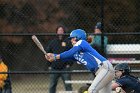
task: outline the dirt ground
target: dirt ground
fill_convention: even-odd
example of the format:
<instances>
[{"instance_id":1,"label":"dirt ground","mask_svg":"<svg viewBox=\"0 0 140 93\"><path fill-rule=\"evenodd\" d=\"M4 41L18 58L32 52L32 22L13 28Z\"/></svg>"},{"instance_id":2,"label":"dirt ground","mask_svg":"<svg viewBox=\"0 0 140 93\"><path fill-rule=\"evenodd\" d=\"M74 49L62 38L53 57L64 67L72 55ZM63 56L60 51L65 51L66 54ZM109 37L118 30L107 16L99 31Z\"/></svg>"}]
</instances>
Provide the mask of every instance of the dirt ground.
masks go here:
<instances>
[{"instance_id":1,"label":"dirt ground","mask_svg":"<svg viewBox=\"0 0 140 93\"><path fill-rule=\"evenodd\" d=\"M11 76L12 84L12 89L13 93L48 93L49 81L49 74L16 74L18 75L13 75ZM63 83L61 79L59 79L59 82L57 86L57 93L78 93L75 91L79 91L78 90L81 86L86 85L81 83L80 85L79 83L77 84L72 84L73 90L75 92L63 92L65 91ZM93 79L91 74L87 73L84 74L84 73L80 74L72 74L71 77L72 75L72 80L89 80ZM114 93L113 91L112 93Z\"/></svg>"},{"instance_id":2,"label":"dirt ground","mask_svg":"<svg viewBox=\"0 0 140 93\"><path fill-rule=\"evenodd\" d=\"M12 81L12 89L13 93L48 93L49 81L49 76L48 74L30 75L29 74L25 75L21 74L23 75L19 75L13 76L13 74L11 79ZM72 80L89 80L89 75L87 74L72 74L71 77L72 75ZM57 86L57 93L59 93L65 90L64 87L63 83L61 79L60 77L59 82ZM85 84L72 84L73 90L74 91L76 91L83 85ZM65 92L68 93L70 92ZM75 92L71 92L73 93Z\"/></svg>"}]
</instances>

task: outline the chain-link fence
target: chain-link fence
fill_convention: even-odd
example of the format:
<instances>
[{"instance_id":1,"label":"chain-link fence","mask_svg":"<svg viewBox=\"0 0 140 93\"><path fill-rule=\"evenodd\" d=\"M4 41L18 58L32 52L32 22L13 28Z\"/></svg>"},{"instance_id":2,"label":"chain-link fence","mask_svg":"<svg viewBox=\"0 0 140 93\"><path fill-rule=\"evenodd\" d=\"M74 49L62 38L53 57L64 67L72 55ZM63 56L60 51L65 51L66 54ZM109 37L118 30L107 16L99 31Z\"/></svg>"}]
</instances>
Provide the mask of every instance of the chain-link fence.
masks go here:
<instances>
[{"instance_id":1,"label":"chain-link fence","mask_svg":"<svg viewBox=\"0 0 140 93\"><path fill-rule=\"evenodd\" d=\"M108 36L108 47L109 51L107 53L106 57L112 61L120 62L125 60L130 61L133 70L139 70L140 61L139 63L140 56L139 50L140 38L139 28L140 20L139 15L140 17L139 6L139 0L115 0L117 1L111 0L40 0L1 0L0 3L0 55L2 56L3 60L8 66L10 70L9 74L10 73L12 85L12 89L13 93L48 93L49 86L50 80L49 76L55 72L49 72L49 67L43 54L34 43L31 39L31 35L36 34L39 39L45 48L48 46L50 40L54 39L57 26L62 25L67 28L67 32L66 36L74 29L78 28L85 29L89 35L93 34L94 28L97 22L103 22L102 28L103 32L102 36ZM90 77L90 72L85 72L84 73L85 69L82 65L78 65L75 61L71 68L72 72L68 72L71 74L72 80L90 80L89 75ZM57 87L57 92L64 91L65 89L62 80L59 80ZM85 83L72 83L73 91L77 91ZM133 75L140 77L139 71L134 71ZM102 41L102 47L104 44ZM126 49L128 51L122 51ZM76 72L80 70L83 71ZM65 73L64 71L60 73Z\"/></svg>"},{"instance_id":2,"label":"chain-link fence","mask_svg":"<svg viewBox=\"0 0 140 93\"><path fill-rule=\"evenodd\" d=\"M68 33L69 32L73 29L78 28L82 28L89 32L92 32L95 24L99 21L102 21L104 24L105 30L103 31L108 32L139 32L139 1L137 0L130 1L130 0L121 1L121 0L114 1L110 0L81 0L44 0L40 1L36 0L29 1L31 0L15 0L11 1L7 0L1 0L0 3L0 12L1 10L0 18L1 22L0 26L1 26L0 31L3 32L20 32L24 33L25 32L55 32L55 29L58 24L64 24L69 29Z\"/></svg>"},{"instance_id":3,"label":"chain-link fence","mask_svg":"<svg viewBox=\"0 0 140 93\"><path fill-rule=\"evenodd\" d=\"M20 34L22 35L1 35L1 42L0 46L1 50L1 54L3 57L4 61L8 66L10 68L10 72L9 72L12 79L12 88L14 92L15 93L20 93L28 91L29 93L32 92L39 92L44 93L48 92L49 84L50 84L49 79L50 74L55 73L67 73L63 71L58 70L58 72L54 71L50 72L49 69L49 67L43 53L39 49L34 43L31 38L31 35L24 35ZM81 81L78 80L90 80L90 73L88 72L83 72L87 70L83 67L84 66L77 64L76 62L72 65L71 70L74 72L66 72L72 74L71 75L72 79L76 83L72 83L73 89L75 91L77 91L81 86L85 84L86 83L77 83ZM107 54L107 58L111 60L115 60L115 58L117 62L119 59L121 63L122 60L126 60L125 62L129 61L129 60L133 63L130 63L132 68L132 70L139 70L139 63L135 63L136 60L139 60L139 54L132 54L128 53L131 52L131 48L127 47L130 51L128 50L126 54L121 53L117 54L109 53ZM48 40L54 39L57 36L51 35L37 35L38 38L45 48L46 47L48 46ZM131 34L125 35L126 34L121 35L117 36L119 35L109 35L111 34L108 35L109 41L108 45L113 44L111 45L115 45L114 42L110 42L112 41L111 38L118 38L117 40L119 41L119 39L122 35L122 38L121 39L125 37L125 36L129 37L130 36L131 38ZM62 80L60 78L59 83L57 88L59 92L65 90ZM118 44L127 44L131 45L131 43L129 43L123 40ZM140 77L139 71L137 72L131 73L134 75ZM120 50L124 50L120 48L122 47L118 47L118 51ZM5 40L8 40L9 37L10 42ZM81 72L79 72L79 70L84 70ZM136 37L140 35L134 35ZM54 48L57 47L59 46L54 46ZM132 41L129 38L130 42ZM17 37L17 42L16 40ZM136 39L131 39L134 40ZM46 38L47 36L47 40ZM76 70L76 74L75 72Z\"/></svg>"}]
</instances>

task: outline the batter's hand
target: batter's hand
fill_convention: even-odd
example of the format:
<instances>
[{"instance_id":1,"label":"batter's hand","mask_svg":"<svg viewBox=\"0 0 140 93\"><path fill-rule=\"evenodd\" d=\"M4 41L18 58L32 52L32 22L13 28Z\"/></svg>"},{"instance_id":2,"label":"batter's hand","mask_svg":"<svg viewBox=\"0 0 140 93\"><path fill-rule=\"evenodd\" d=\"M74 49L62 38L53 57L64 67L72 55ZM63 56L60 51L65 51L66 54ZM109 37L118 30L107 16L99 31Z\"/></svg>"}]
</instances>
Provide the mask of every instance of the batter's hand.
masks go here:
<instances>
[{"instance_id":1,"label":"batter's hand","mask_svg":"<svg viewBox=\"0 0 140 93\"><path fill-rule=\"evenodd\" d=\"M47 53L45 56L45 57L49 62L53 62L55 59L54 55L55 56L53 53Z\"/></svg>"}]
</instances>

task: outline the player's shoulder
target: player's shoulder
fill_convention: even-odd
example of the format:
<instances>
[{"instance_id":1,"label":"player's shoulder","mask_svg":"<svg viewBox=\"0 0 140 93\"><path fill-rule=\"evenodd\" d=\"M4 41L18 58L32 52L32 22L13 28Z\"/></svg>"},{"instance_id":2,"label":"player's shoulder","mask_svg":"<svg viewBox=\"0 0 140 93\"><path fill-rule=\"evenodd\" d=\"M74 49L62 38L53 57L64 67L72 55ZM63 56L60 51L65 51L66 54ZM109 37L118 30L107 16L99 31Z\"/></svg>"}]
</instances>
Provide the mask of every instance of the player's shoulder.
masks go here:
<instances>
[{"instance_id":1,"label":"player's shoulder","mask_svg":"<svg viewBox=\"0 0 140 93\"><path fill-rule=\"evenodd\" d=\"M123 76L121 77L120 78L116 80L116 82L125 81L129 78L127 76Z\"/></svg>"},{"instance_id":2,"label":"player's shoulder","mask_svg":"<svg viewBox=\"0 0 140 93\"><path fill-rule=\"evenodd\" d=\"M133 82L136 81L136 78L132 78L132 77L128 75L124 75L126 76L122 76L119 80L118 78L118 81L122 81L128 83L132 82L133 80Z\"/></svg>"},{"instance_id":3,"label":"player's shoulder","mask_svg":"<svg viewBox=\"0 0 140 93\"><path fill-rule=\"evenodd\" d=\"M80 40L73 46L78 46L82 44L87 44L88 42L84 40Z\"/></svg>"},{"instance_id":4,"label":"player's shoulder","mask_svg":"<svg viewBox=\"0 0 140 93\"><path fill-rule=\"evenodd\" d=\"M125 75L121 77L119 78L121 79L127 79L128 77L129 76Z\"/></svg>"}]
</instances>

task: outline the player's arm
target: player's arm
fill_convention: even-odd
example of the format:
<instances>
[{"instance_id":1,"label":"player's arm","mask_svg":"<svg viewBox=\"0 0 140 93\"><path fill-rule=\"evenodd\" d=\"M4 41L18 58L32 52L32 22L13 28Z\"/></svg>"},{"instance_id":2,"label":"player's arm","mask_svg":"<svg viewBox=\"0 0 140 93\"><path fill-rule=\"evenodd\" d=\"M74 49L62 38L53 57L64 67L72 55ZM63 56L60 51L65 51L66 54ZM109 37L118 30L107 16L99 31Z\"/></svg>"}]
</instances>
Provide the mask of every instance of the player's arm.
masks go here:
<instances>
[{"instance_id":1,"label":"player's arm","mask_svg":"<svg viewBox=\"0 0 140 93\"><path fill-rule=\"evenodd\" d=\"M74 45L75 46L71 48L71 49L60 54L59 57L61 59L66 59L72 57L73 57L73 56L76 52L80 52L80 51L84 50L84 48L88 45L86 44L90 45L82 40L80 40Z\"/></svg>"},{"instance_id":2,"label":"player's arm","mask_svg":"<svg viewBox=\"0 0 140 93\"><path fill-rule=\"evenodd\" d=\"M62 53L59 54L47 53L47 56L45 56L48 61L52 62L53 61L57 60L57 59L60 59L60 60L72 59L73 58L74 59L74 55L76 52L79 52L83 50L86 50L86 48L88 48L89 44L86 42L82 40L80 40L74 45L74 47L71 48L71 49ZM47 57L48 56L48 57Z\"/></svg>"},{"instance_id":3,"label":"player's arm","mask_svg":"<svg viewBox=\"0 0 140 93\"><path fill-rule=\"evenodd\" d=\"M77 52L81 51L83 48L82 46L84 45L82 44L82 40L77 42L76 44L74 45L74 47L71 48L71 49L60 54L47 53L47 56L45 55L46 59L51 62L57 60L57 59L60 59L60 60L66 60L66 59L70 59L73 58L74 59L74 54ZM47 56L49 56L47 57Z\"/></svg>"},{"instance_id":4,"label":"player's arm","mask_svg":"<svg viewBox=\"0 0 140 93\"><path fill-rule=\"evenodd\" d=\"M118 83L114 82L114 84L113 82L111 88L112 86L112 90L116 91L116 93L126 93L120 86Z\"/></svg>"},{"instance_id":5,"label":"player's arm","mask_svg":"<svg viewBox=\"0 0 140 93\"><path fill-rule=\"evenodd\" d=\"M73 56L75 53L81 50L80 47L76 46L75 46L69 50L64 52L60 54L47 53L47 55L45 55L45 57L48 61L53 62L51 61L60 60L58 59L63 60L68 60L72 59L70 60L74 59Z\"/></svg>"},{"instance_id":6,"label":"player's arm","mask_svg":"<svg viewBox=\"0 0 140 93\"><path fill-rule=\"evenodd\" d=\"M112 86L112 90L114 90L118 87L120 87L120 85L118 83L114 82L113 84L112 82L111 88Z\"/></svg>"},{"instance_id":7,"label":"player's arm","mask_svg":"<svg viewBox=\"0 0 140 93\"><path fill-rule=\"evenodd\" d=\"M69 50L64 52L60 54L59 55L59 59L63 59L61 60L66 59L72 57L73 57L73 56L75 53L80 51L81 49L81 47L79 46L75 46Z\"/></svg>"}]
</instances>

